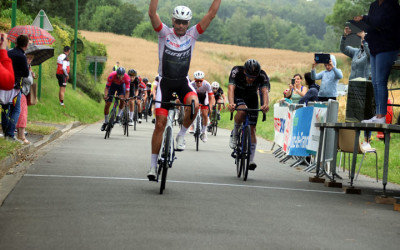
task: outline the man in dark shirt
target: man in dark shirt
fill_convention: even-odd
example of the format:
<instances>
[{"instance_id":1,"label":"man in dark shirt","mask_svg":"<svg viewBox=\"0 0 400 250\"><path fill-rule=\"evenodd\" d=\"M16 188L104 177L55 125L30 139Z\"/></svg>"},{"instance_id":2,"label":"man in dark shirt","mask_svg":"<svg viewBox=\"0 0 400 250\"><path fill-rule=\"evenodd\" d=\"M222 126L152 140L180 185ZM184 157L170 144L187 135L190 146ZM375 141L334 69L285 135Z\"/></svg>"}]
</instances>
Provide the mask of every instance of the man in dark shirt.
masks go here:
<instances>
[{"instance_id":1,"label":"man in dark shirt","mask_svg":"<svg viewBox=\"0 0 400 250\"><path fill-rule=\"evenodd\" d=\"M270 84L268 75L261 68L259 63L255 59L250 59L245 62L244 66L236 66L232 68L229 78L228 93L229 104L228 109L232 113L236 108L243 109L259 109L258 95L258 91L260 91L262 97L260 109L265 113L269 111L269 103L268 92L270 88ZM254 157L256 149L256 126L258 118L258 111L249 111L249 122L251 133L251 149L249 170L254 170L257 166L254 161ZM239 129L246 118L246 111L237 111L237 112L234 118L234 127L229 144L232 149L236 148L236 143Z\"/></svg>"},{"instance_id":2,"label":"man in dark shirt","mask_svg":"<svg viewBox=\"0 0 400 250\"><path fill-rule=\"evenodd\" d=\"M4 133L5 138L9 140L16 140L14 136L15 128L19 117L20 111L21 87L22 77L29 77L29 70L25 54L25 50L27 49L29 41L28 37L24 35L19 35L16 40L16 47L8 51L8 55L12 62L14 72L15 80L14 89L10 90L6 95L11 96L11 100L6 102L7 103L2 103L2 128Z\"/></svg>"}]
</instances>

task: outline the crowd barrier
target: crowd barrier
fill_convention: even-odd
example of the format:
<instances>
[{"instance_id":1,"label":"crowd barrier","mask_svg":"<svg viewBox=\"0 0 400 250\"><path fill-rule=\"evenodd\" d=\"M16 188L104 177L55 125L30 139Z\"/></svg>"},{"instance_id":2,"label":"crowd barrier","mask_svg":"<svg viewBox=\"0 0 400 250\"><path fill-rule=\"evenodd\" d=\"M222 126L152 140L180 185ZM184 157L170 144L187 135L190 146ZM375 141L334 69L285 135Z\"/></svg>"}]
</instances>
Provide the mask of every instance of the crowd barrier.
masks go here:
<instances>
[{"instance_id":1,"label":"crowd barrier","mask_svg":"<svg viewBox=\"0 0 400 250\"><path fill-rule=\"evenodd\" d=\"M306 161L305 158L311 155L315 158L318 152L320 137L320 129L315 127L315 123L332 122L337 122L339 103L333 100L326 102L311 102L306 106L298 104L278 103L274 104L274 128L275 132L274 143L280 147L274 152L275 156L282 158L281 162L285 162L291 158L295 158L296 162L290 166L294 167ZM322 158L326 162L331 162L333 159L333 144L327 142L325 152ZM323 138L328 141L333 141L334 137L334 133L333 129L327 129ZM305 171L310 171L315 168L315 163L309 163Z\"/></svg>"}]
</instances>

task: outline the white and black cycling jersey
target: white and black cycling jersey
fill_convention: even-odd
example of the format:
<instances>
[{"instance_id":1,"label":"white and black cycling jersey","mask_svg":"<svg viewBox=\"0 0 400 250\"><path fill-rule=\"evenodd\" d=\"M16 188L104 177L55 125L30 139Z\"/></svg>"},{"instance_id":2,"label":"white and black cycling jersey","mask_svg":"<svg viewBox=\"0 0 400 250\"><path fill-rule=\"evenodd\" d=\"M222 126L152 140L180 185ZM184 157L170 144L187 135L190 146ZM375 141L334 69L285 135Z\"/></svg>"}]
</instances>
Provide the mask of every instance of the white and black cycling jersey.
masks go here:
<instances>
[{"instance_id":1,"label":"white and black cycling jersey","mask_svg":"<svg viewBox=\"0 0 400 250\"><path fill-rule=\"evenodd\" d=\"M190 65L191 58L195 43L199 36L199 35L203 33L199 24L197 24L188 29L184 36L178 36L174 33L174 29L169 27L163 23L155 30L158 32L159 44L159 65L158 72L160 76L170 79L181 79L187 77Z\"/></svg>"}]
</instances>

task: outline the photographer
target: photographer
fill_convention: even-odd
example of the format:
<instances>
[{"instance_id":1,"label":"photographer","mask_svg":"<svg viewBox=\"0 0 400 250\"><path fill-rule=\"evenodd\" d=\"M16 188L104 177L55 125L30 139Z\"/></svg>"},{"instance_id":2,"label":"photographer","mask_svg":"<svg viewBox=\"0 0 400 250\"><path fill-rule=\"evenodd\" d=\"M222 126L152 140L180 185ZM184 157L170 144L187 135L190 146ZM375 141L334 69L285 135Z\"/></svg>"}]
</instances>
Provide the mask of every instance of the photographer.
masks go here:
<instances>
[{"instance_id":1,"label":"photographer","mask_svg":"<svg viewBox=\"0 0 400 250\"><path fill-rule=\"evenodd\" d=\"M291 100L293 101L291 102L295 104L299 103L300 99L307 93L307 88L302 85L302 83L303 77L299 73L295 74L291 80L291 83L289 84Z\"/></svg>"},{"instance_id":2,"label":"photographer","mask_svg":"<svg viewBox=\"0 0 400 250\"><path fill-rule=\"evenodd\" d=\"M336 59L334 55L330 55L329 63L324 63L325 68L326 70L319 72L321 73L316 73L316 68L317 62L315 59L313 65L312 63L311 78L313 80L321 80L321 84L320 89L318 95L318 101L327 101L330 99L336 100L337 96L337 85L340 79L344 78L343 77L342 71L336 67Z\"/></svg>"},{"instance_id":3,"label":"photographer","mask_svg":"<svg viewBox=\"0 0 400 250\"><path fill-rule=\"evenodd\" d=\"M368 79L370 78L371 71L370 64L370 52L368 44L364 39L365 35L365 31L358 32L357 34L361 39L361 48L356 48L349 46L345 46L346 38L352 32L349 27L345 27L343 35L341 39L340 46L340 51L344 54L351 58L352 58L351 67L351 74L350 72L349 80L360 77Z\"/></svg>"}]
</instances>

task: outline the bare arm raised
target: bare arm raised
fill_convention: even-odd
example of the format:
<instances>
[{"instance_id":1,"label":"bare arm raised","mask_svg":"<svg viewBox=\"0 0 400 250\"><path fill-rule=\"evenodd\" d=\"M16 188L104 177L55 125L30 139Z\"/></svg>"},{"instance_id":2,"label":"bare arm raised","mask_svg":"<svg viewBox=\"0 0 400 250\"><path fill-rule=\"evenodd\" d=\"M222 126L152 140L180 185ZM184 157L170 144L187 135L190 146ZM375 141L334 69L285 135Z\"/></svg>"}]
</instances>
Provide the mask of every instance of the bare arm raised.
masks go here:
<instances>
[{"instance_id":1,"label":"bare arm raised","mask_svg":"<svg viewBox=\"0 0 400 250\"><path fill-rule=\"evenodd\" d=\"M160 18L158 14L157 13L158 0L151 0L149 7L148 15L149 15L152 25L154 29L157 29L161 24L162 23Z\"/></svg>"},{"instance_id":2,"label":"bare arm raised","mask_svg":"<svg viewBox=\"0 0 400 250\"><path fill-rule=\"evenodd\" d=\"M222 0L214 0L205 16L202 19L199 23L200 26L203 31L205 31L208 27L211 22L216 15L218 11L221 1Z\"/></svg>"}]
</instances>

